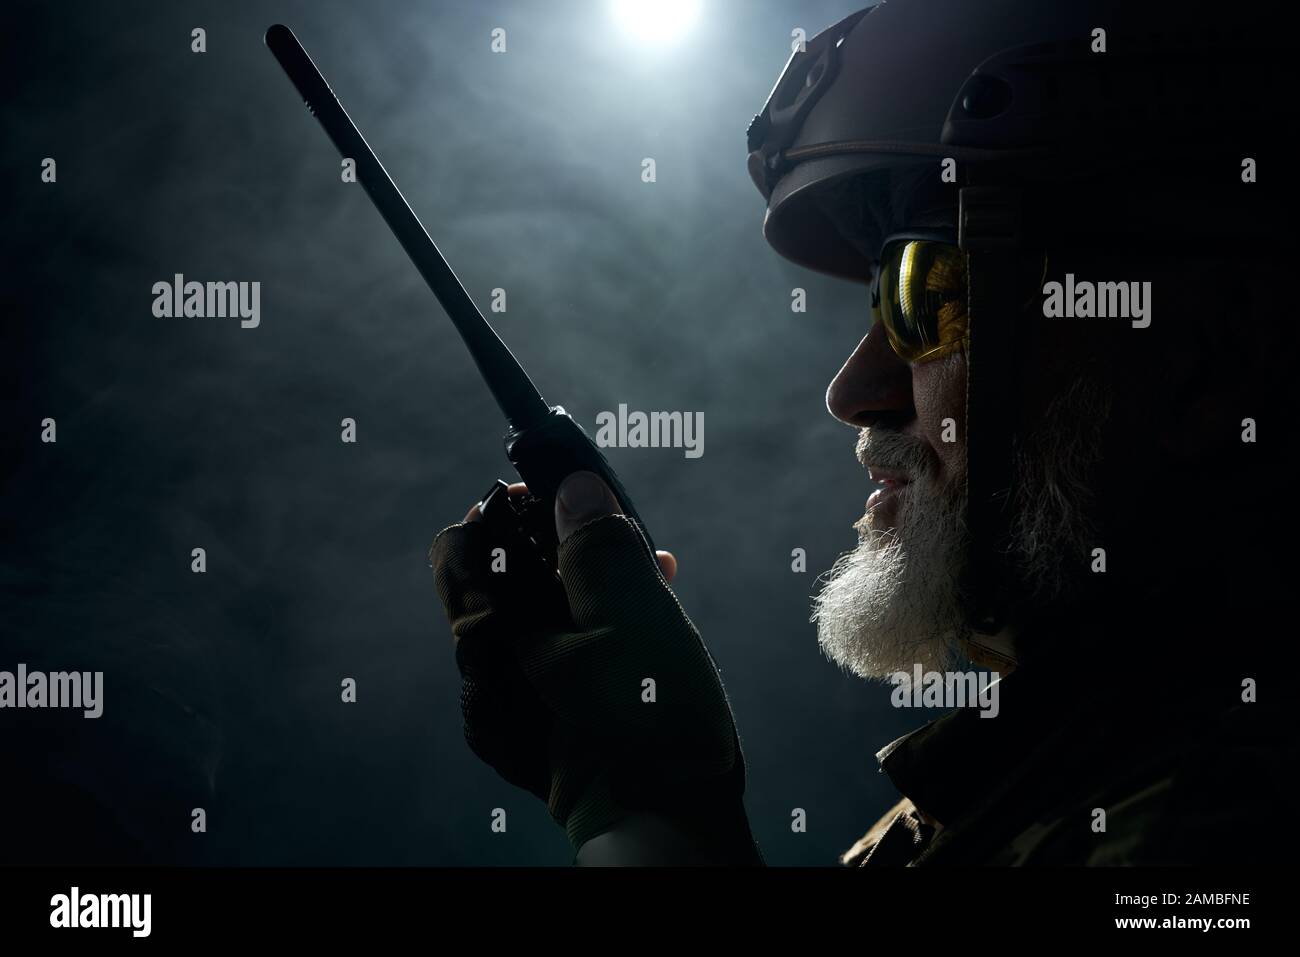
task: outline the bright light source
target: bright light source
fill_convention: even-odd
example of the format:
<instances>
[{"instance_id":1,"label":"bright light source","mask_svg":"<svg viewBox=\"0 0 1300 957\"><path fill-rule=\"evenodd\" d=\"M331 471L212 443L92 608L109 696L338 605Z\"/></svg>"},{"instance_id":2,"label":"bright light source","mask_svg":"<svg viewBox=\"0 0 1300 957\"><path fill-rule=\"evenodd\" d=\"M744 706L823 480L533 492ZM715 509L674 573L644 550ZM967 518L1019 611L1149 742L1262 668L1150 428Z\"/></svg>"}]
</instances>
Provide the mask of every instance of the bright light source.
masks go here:
<instances>
[{"instance_id":1,"label":"bright light source","mask_svg":"<svg viewBox=\"0 0 1300 957\"><path fill-rule=\"evenodd\" d=\"M700 0L613 0L612 9L614 17L623 31L637 41L645 44L662 46L680 39L692 28L700 13Z\"/></svg>"}]
</instances>

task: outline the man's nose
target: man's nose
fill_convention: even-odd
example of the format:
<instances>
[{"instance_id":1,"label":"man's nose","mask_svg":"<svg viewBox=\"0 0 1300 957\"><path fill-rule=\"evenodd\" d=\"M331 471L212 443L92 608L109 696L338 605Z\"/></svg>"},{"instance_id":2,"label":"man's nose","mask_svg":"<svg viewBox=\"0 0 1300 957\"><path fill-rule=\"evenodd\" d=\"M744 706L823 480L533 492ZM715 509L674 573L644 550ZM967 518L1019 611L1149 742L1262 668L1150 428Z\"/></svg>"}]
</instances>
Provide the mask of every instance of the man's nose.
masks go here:
<instances>
[{"instance_id":1,"label":"man's nose","mask_svg":"<svg viewBox=\"0 0 1300 957\"><path fill-rule=\"evenodd\" d=\"M826 392L826 405L831 414L841 421L856 427L869 427L888 421L896 425L914 416L911 370L909 364L900 359L889 344L883 326L877 322L861 341L831 382Z\"/></svg>"}]
</instances>

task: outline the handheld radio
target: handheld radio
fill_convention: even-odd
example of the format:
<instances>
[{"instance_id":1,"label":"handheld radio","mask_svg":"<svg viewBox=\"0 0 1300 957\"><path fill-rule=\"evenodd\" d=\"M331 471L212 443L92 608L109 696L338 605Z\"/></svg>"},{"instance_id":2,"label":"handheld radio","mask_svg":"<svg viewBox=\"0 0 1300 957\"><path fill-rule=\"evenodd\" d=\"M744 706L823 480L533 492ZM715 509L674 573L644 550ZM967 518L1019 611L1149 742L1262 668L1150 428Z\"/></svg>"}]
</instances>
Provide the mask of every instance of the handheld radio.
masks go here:
<instances>
[{"instance_id":1,"label":"handheld radio","mask_svg":"<svg viewBox=\"0 0 1300 957\"><path fill-rule=\"evenodd\" d=\"M599 448L562 406L548 406L516 358L487 322L308 54L288 27L276 23L267 30L264 41L343 157L355 160L357 178L456 327L507 422L505 454L528 487L528 496L508 496L506 483L498 480L480 502L485 521L512 526L531 541L553 570L558 541L554 521L554 501L558 486L568 474L583 469L599 475L614 492L623 514L638 525L653 559L654 546L629 496Z\"/></svg>"}]
</instances>

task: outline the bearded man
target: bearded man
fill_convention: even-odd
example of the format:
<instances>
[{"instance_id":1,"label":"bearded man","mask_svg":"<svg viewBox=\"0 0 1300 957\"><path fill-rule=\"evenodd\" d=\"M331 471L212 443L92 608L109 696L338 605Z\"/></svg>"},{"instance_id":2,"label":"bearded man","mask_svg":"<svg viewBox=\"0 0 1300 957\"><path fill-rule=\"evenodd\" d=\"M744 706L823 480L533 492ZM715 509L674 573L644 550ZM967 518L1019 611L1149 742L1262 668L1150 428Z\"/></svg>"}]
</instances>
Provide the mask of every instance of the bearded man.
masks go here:
<instances>
[{"instance_id":1,"label":"bearded man","mask_svg":"<svg viewBox=\"0 0 1300 957\"><path fill-rule=\"evenodd\" d=\"M903 798L842 855L848 865L1163 864L1255 861L1278 853L1259 816L1284 805L1281 783L1296 754L1279 714L1274 617L1284 608L1286 564L1271 557L1270 542L1286 534L1279 411L1296 335L1284 317L1282 229L1255 171L1280 154L1267 134L1280 87L1275 34L1245 6L1217 30L1188 32L1159 5L892 0L845 18L796 52L748 133L749 173L767 201L766 238L796 264L870 286L872 324L827 389L828 411L858 432L856 453L877 488L856 526L860 544L833 566L812 612L823 652L856 675L905 685L919 675L996 674L997 711L962 706L879 750L877 759ZM557 494L558 576L525 561L491 574L492 549L510 546L477 507L433 542L434 577L455 635L469 745L505 777L546 801L584 863L760 863L744 813L741 746L715 666L669 587L677 562L666 552L655 556L599 478L578 472ZM638 695L648 676L660 691L653 708ZM1065 313L1044 303L1068 288L1073 298Z\"/></svg>"}]
</instances>

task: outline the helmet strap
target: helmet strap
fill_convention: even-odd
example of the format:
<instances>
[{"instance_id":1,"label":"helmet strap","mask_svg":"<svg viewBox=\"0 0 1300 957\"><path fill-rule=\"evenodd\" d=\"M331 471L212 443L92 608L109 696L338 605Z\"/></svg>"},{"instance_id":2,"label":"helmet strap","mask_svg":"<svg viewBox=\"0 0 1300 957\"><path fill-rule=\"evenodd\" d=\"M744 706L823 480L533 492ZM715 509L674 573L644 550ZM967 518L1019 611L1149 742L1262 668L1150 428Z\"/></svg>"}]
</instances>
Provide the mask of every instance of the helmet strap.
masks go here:
<instances>
[{"instance_id":1,"label":"helmet strap","mask_svg":"<svg viewBox=\"0 0 1300 957\"><path fill-rule=\"evenodd\" d=\"M995 635L1007 625L1010 609L1008 544L1013 503L1013 440L1019 385L1015 348L1023 294L1018 282L1022 235L1021 193L1016 189L998 186L966 186L959 191L958 244L967 254L969 344L966 355L967 522L969 547L963 588L970 612L968 623L977 634Z\"/></svg>"}]
</instances>

